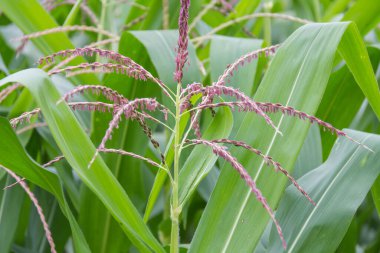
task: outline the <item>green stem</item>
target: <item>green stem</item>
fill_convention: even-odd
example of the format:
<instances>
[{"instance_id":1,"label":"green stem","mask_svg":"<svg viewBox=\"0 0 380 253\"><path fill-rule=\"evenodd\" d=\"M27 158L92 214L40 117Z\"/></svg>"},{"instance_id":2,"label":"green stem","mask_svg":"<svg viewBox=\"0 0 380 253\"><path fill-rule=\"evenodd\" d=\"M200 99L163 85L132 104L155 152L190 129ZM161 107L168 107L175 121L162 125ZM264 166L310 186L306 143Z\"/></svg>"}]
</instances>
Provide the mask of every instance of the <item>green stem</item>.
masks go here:
<instances>
[{"instance_id":1,"label":"green stem","mask_svg":"<svg viewBox=\"0 0 380 253\"><path fill-rule=\"evenodd\" d=\"M106 15L106 11L108 7L107 6L107 0L101 0L101 13L100 20L98 26L99 29L103 29L104 31L105 25ZM103 38L103 34L99 33L98 32L97 41L97 42L101 41ZM96 61L98 61L100 59L98 55L97 54Z\"/></svg>"},{"instance_id":2,"label":"green stem","mask_svg":"<svg viewBox=\"0 0 380 253\"><path fill-rule=\"evenodd\" d=\"M105 25L106 12L107 6L107 0L102 0L101 3L102 3L101 12L100 20L98 26L99 29L104 29ZM103 36L101 33L98 33L97 41L101 41Z\"/></svg>"},{"instance_id":3,"label":"green stem","mask_svg":"<svg viewBox=\"0 0 380 253\"><path fill-rule=\"evenodd\" d=\"M267 44L267 45L271 45L271 21L270 17L265 17L264 20L264 39ZM272 8L272 2L271 0L264 2L264 11L268 13L270 13Z\"/></svg>"},{"instance_id":4,"label":"green stem","mask_svg":"<svg viewBox=\"0 0 380 253\"><path fill-rule=\"evenodd\" d=\"M172 192L171 215L172 224L171 231L171 240L170 253L179 253L179 217L181 212L181 208L179 204L179 171L180 149L180 121L181 117L180 112L180 96L181 84L178 82L177 89L176 101L175 105L176 109L175 125L174 131L175 133L174 144L174 162L173 179Z\"/></svg>"},{"instance_id":5,"label":"green stem","mask_svg":"<svg viewBox=\"0 0 380 253\"><path fill-rule=\"evenodd\" d=\"M76 17L79 11L83 0L77 0L77 1L71 10L64 23L63 26L68 26L73 25Z\"/></svg>"}]
</instances>

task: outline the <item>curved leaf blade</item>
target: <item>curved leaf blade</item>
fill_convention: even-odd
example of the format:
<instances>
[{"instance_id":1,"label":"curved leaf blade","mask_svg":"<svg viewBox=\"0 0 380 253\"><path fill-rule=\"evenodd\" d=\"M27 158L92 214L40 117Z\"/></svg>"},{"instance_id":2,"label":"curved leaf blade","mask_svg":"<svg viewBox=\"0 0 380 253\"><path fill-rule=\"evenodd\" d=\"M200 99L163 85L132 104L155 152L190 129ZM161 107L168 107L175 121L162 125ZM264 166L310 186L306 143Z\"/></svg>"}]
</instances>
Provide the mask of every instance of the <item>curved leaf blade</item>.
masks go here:
<instances>
[{"instance_id":1,"label":"curved leaf blade","mask_svg":"<svg viewBox=\"0 0 380 253\"><path fill-rule=\"evenodd\" d=\"M56 141L64 156L83 181L98 196L113 215L121 224L123 229L133 243L143 252L148 252L151 250L158 252L164 252L162 247L143 222L142 219L125 192L109 170L102 159L98 156L93 165L90 169L87 168L90 161L95 153L95 148L89 138L81 128L68 106L64 103L56 104L60 97L59 93L52 84L46 73L39 69L30 69L18 72L1 80L0 85L10 82L20 82L27 86L42 109L43 114Z\"/></svg>"},{"instance_id":2,"label":"curved leaf blade","mask_svg":"<svg viewBox=\"0 0 380 253\"><path fill-rule=\"evenodd\" d=\"M275 56L255 96L256 101L264 101L277 102L294 107L310 114L315 114L326 87L328 79L332 69L334 58L340 44L340 51L357 80L364 92L375 91L369 98L374 105L374 109L380 106L380 99L374 98L379 96L377 84L370 64L366 50L354 25L347 23L331 23L327 24L313 24L304 26L299 29L284 43ZM210 251L227 252L233 251L246 252L253 251L264 229L269 218L262 207L252 196L247 186L231 168L226 166L222 171L215 189L203 215L191 245L190 252ZM272 129L268 129L264 122L252 115L247 115L244 120L237 135L236 139L245 141L269 155L281 163L283 167L291 171L308 130L308 123L278 115L273 116L274 122L279 125L285 136L281 138ZM264 162L243 151L239 151L237 158L247 168L271 206L276 206L286 183L286 179L274 174L271 170L264 168ZM364 67L357 68L353 64L354 59L358 60L358 56ZM360 68L364 68L368 76L358 77ZM250 234L250 241L245 240L247 234ZM347 38L355 39L349 42ZM354 46L347 45L355 42ZM256 129L248 132L247 129Z\"/></svg>"},{"instance_id":3,"label":"curved leaf blade","mask_svg":"<svg viewBox=\"0 0 380 253\"><path fill-rule=\"evenodd\" d=\"M348 134L373 149L374 154L342 137L339 138L326 162L299 179L299 183L305 186L306 190L316 203L315 207L306 202L293 186L288 187L285 194L280 203L276 216L282 225L285 237L288 242L288 248L286 252L335 252L351 223L353 217L369 191L380 171L380 165L378 161L378 154L380 150L380 136L356 131L348 130ZM272 227L268 252L284 252L275 230Z\"/></svg>"}]
</instances>

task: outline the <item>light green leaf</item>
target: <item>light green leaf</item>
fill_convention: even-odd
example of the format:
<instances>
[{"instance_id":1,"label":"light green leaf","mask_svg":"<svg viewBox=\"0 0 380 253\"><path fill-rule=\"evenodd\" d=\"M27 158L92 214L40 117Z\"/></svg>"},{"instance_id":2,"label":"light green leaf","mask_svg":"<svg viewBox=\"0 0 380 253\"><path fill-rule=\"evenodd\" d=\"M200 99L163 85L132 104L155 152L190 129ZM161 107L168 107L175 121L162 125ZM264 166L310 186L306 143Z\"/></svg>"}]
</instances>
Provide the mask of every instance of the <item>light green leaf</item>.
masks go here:
<instances>
[{"instance_id":1,"label":"light green leaf","mask_svg":"<svg viewBox=\"0 0 380 253\"><path fill-rule=\"evenodd\" d=\"M380 96L376 81L363 43L354 24L347 23L331 23L327 24L313 24L304 26L299 29L283 43L274 58L254 98L258 101L264 101L277 102L294 107L309 114L315 114L326 87L333 66L334 58L340 44L339 50L362 89L371 101L373 108L380 114L379 106ZM230 166L225 166L222 171L217 184L200 222L191 245L190 252L214 251L221 252L252 252L261 236L269 217L261 205L252 195L249 189ZM246 116L236 136L236 140L242 140L270 155L275 160L281 163L283 167L291 172L300 149L306 136L309 124L283 115L274 115L272 118L284 134L283 138L267 126L263 120L251 114ZM287 181L283 176L274 173L272 169L264 167L264 161L245 151L239 151L236 155L237 148L231 151L247 169L272 207L276 207ZM248 233L250 240L245 240ZM361 62L359 68L357 62Z\"/></svg>"},{"instance_id":2,"label":"light green leaf","mask_svg":"<svg viewBox=\"0 0 380 253\"><path fill-rule=\"evenodd\" d=\"M308 134L302 147L296 162L294 170L293 177L296 179L302 176L311 170L315 168L320 165L323 161L322 150L322 146L320 132L318 125L312 125L309 130Z\"/></svg>"},{"instance_id":3,"label":"light green leaf","mask_svg":"<svg viewBox=\"0 0 380 253\"><path fill-rule=\"evenodd\" d=\"M38 69L28 69L9 76L1 81L0 85L10 82L20 82L27 86L41 108L43 114L56 141L64 156L85 184L98 196L113 215L115 219L119 221L123 229L133 243L143 252L148 252L151 250L158 252L164 252L162 247L144 224L140 216L123 189L99 156L95 160L90 169L87 168L90 161L95 153L95 148L89 138L81 128L68 106L64 103L57 105L55 104L60 98L59 92L55 89L46 73Z\"/></svg>"},{"instance_id":4,"label":"light green leaf","mask_svg":"<svg viewBox=\"0 0 380 253\"><path fill-rule=\"evenodd\" d=\"M282 226L285 239L288 243L287 252L333 252L337 249L347 230L356 211L366 196L380 171L380 165L378 161L378 154L380 150L380 136L347 130L348 134L371 148L375 153L370 152L363 148L342 137L338 139L327 161L301 178L299 182L305 189L316 203L316 207L312 205L292 186L288 187L280 203L276 216ZM272 228L268 252L285 252L278 237L276 229Z\"/></svg>"},{"instance_id":5,"label":"light green leaf","mask_svg":"<svg viewBox=\"0 0 380 253\"><path fill-rule=\"evenodd\" d=\"M142 43L147 51L152 62L161 80L173 90L177 87L173 75L175 71L175 61L178 36L178 32L173 30L168 31L131 31L130 33ZM184 75L182 83L185 85L188 84L201 81L201 77L199 61L196 56L194 46L189 42L189 57L188 64L184 70Z\"/></svg>"}]
</instances>

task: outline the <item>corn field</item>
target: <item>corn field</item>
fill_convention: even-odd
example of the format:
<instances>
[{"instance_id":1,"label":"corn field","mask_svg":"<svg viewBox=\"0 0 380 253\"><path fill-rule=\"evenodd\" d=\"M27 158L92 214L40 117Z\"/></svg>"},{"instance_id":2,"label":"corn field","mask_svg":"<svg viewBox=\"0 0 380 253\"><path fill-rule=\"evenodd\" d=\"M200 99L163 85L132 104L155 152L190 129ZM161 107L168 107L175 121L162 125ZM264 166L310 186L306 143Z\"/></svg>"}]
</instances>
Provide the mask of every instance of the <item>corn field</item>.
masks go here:
<instances>
[{"instance_id":1,"label":"corn field","mask_svg":"<svg viewBox=\"0 0 380 253\"><path fill-rule=\"evenodd\" d=\"M48 252L87 253L168 252L172 253L235 252L380 253L380 90L380 0L69 0L0 0L0 189L0 253L43 253Z\"/></svg>"}]
</instances>

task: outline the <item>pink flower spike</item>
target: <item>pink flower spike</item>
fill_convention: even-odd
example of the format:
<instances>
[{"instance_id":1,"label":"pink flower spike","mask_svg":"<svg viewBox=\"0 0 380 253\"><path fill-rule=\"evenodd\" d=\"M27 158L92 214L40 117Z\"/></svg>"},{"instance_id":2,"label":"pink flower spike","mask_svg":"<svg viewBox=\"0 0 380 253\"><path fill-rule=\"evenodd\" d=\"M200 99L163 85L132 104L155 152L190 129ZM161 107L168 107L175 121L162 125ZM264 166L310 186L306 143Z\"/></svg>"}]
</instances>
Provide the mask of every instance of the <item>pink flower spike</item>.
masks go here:
<instances>
[{"instance_id":1,"label":"pink flower spike","mask_svg":"<svg viewBox=\"0 0 380 253\"><path fill-rule=\"evenodd\" d=\"M179 83L182 81L183 75L183 68L187 60L188 56L188 26L189 12L190 0L180 0L181 4L181 6L179 18L178 22L179 32L179 36L176 50L177 54L175 60L176 64L176 68L174 76L175 81Z\"/></svg>"}]
</instances>

